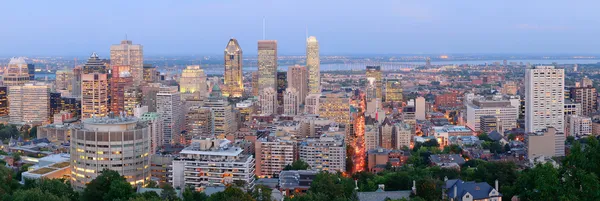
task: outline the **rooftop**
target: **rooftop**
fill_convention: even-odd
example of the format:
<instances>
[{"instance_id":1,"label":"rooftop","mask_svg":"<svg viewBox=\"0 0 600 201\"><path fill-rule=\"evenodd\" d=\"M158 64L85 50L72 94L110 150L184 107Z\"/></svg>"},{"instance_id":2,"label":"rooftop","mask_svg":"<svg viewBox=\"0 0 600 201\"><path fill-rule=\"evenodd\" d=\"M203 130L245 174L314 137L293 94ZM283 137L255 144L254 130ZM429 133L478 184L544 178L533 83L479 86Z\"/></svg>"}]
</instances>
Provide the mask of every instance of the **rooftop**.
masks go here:
<instances>
[{"instance_id":1,"label":"rooftop","mask_svg":"<svg viewBox=\"0 0 600 201\"><path fill-rule=\"evenodd\" d=\"M471 132L471 130L470 129L465 127L465 126L447 125L443 126L441 126L433 127L433 128L436 133L449 132Z\"/></svg>"}]
</instances>

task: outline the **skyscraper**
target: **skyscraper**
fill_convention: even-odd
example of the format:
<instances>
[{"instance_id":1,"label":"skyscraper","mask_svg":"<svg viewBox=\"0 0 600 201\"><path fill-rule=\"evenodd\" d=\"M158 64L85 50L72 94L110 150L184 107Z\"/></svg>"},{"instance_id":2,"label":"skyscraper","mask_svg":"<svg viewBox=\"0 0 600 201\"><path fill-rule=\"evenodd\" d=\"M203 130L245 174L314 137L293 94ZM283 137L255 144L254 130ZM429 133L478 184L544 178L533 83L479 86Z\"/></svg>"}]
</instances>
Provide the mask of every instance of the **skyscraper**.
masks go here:
<instances>
[{"instance_id":1,"label":"skyscraper","mask_svg":"<svg viewBox=\"0 0 600 201\"><path fill-rule=\"evenodd\" d=\"M10 104L9 110L10 122L15 123L21 123L23 122L37 124L47 123L50 118L50 87L43 83L27 83L22 86L10 86L8 100Z\"/></svg>"},{"instance_id":2,"label":"skyscraper","mask_svg":"<svg viewBox=\"0 0 600 201\"><path fill-rule=\"evenodd\" d=\"M3 82L5 86L22 86L30 80L30 77L28 71L28 66L26 62L24 57L14 57L10 59L7 69L4 74L3 77Z\"/></svg>"},{"instance_id":3,"label":"skyscraper","mask_svg":"<svg viewBox=\"0 0 600 201\"><path fill-rule=\"evenodd\" d=\"M276 83L277 75L277 41L273 40L259 40L258 43L258 74L259 72L258 86L259 94L263 90L270 87L273 89L277 89Z\"/></svg>"},{"instance_id":4,"label":"skyscraper","mask_svg":"<svg viewBox=\"0 0 600 201\"><path fill-rule=\"evenodd\" d=\"M288 86L287 81L287 73L285 72L277 72L277 90L276 88L277 94L277 106L276 110L277 114L281 114L283 113L284 97L285 90L286 90Z\"/></svg>"},{"instance_id":5,"label":"skyscraper","mask_svg":"<svg viewBox=\"0 0 600 201\"><path fill-rule=\"evenodd\" d=\"M259 77L259 72L255 71L256 72L252 72L251 77L252 75L252 82L251 80L252 90L252 96L257 97L258 97L259 93L259 83L258 85Z\"/></svg>"},{"instance_id":6,"label":"skyscraper","mask_svg":"<svg viewBox=\"0 0 600 201\"><path fill-rule=\"evenodd\" d=\"M8 87L4 86L0 86L0 117L3 117L9 115L8 95Z\"/></svg>"},{"instance_id":7,"label":"skyscraper","mask_svg":"<svg viewBox=\"0 0 600 201\"><path fill-rule=\"evenodd\" d=\"M367 81L369 78L373 78L376 91L375 93L375 97L381 100L382 98L382 90L383 86L382 81L382 74L380 66L367 66L366 69L366 75Z\"/></svg>"},{"instance_id":8,"label":"skyscraper","mask_svg":"<svg viewBox=\"0 0 600 201\"><path fill-rule=\"evenodd\" d=\"M207 92L206 76L203 69L201 69L199 65L192 65L187 67L183 71L180 80L180 91L182 100L186 102L186 106L198 105L201 105L201 101L204 100L208 93Z\"/></svg>"},{"instance_id":9,"label":"skyscraper","mask_svg":"<svg viewBox=\"0 0 600 201\"><path fill-rule=\"evenodd\" d=\"M180 137L182 126L182 124L184 121L183 109L181 103L181 96L179 92L171 88L165 87L161 87L159 92L156 95L156 110L158 114L160 114L163 121L163 144L180 143Z\"/></svg>"},{"instance_id":10,"label":"skyscraper","mask_svg":"<svg viewBox=\"0 0 600 201\"><path fill-rule=\"evenodd\" d=\"M138 44L134 45L131 40L123 40L120 44L112 45L110 49L110 61L112 66L116 65L121 66L126 65L130 66L131 70L131 74L133 78L135 85L139 85L143 80L143 46Z\"/></svg>"},{"instance_id":11,"label":"skyscraper","mask_svg":"<svg viewBox=\"0 0 600 201\"><path fill-rule=\"evenodd\" d=\"M394 102L402 102L403 100L403 91L402 86L400 80L396 79L387 79L386 81L385 94L385 101L389 103Z\"/></svg>"},{"instance_id":12,"label":"skyscraper","mask_svg":"<svg viewBox=\"0 0 600 201\"><path fill-rule=\"evenodd\" d=\"M143 80L147 83L151 83L157 81L158 77L157 79L156 72L157 72L156 67L151 64L144 64L143 67Z\"/></svg>"},{"instance_id":13,"label":"skyscraper","mask_svg":"<svg viewBox=\"0 0 600 201\"><path fill-rule=\"evenodd\" d=\"M81 97L81 87L82 81L81 83L82 68L78 66L73 69L72 89L71 95L74 97L79 98Z\"/></svg>"},{"instance_id":14,"label":"skyscraper","mask_svg":"<svg viewBox=\"0 0 600 201\"><path fill-rule=\"evenodd\" d=\"M232 106L229 103L226 98L224 98L218 84L215 84L209 97L204 106L211 109L212 113L214 135L221 136L233 134L237 129L237 122L234 117L233 110Z\"/></svg>"},{"instance_id":15,"label":"skyscraper","mask_svg":"<svg viewBox=\"0 0 600 201\"><path fill-rule=\"evenodd\" d=\"M308 72L306 67L298 65L296 65L288 68L287 75L287 80L288 88L292 88L296 90L297 91L300 98L301 103L305 103L305 99L308 94Z\"/></svg>"},{"instance_id":16,"label":"skyscraper","mask_svg":"<svg viewBox=\"0 0 600 201\"><path fill-rule=\"evenodd\" d=\"M116 114L120 114L120 112L125 112L125 89L133 85L133 79L129 71L126 69L119 68L119 66L113 66L111 84L110 96L111 102L111 111Z\"/></svg>"},{"instance_id":17,"label":"skyscraper","mask_svg":"<svg viewBox=\"0 0 600 201\"><path fill-rule=\"evenodd\" d=\"M73 86L72 82L74 78L73 77L73 71L70 71L66 69L62 69L64 70L57 70L56 73L56 78L55 82L56 90L60 92L63 96L70 95L72 94Z\"/></svg>"},{"instance_id":18,"label":"skyscraper","mask_svg":"<svg viewBox=\"0 0 600 201\"><path fill-rule=\"evenodd\" d=\"M299 107L301 102L298 91L294 88L290 88L288 87L284 94L283 114L291 116L296 116L299 112Z\"/></svg>"},{"instance_id":19,"label":"skyscraper","mask_svg":"<svg viewBox=\"0 0 600 201\"><path fill-rule=\"evenodd\" d=\"M82 94L81 92L82 119L94 117L103 117L107 115L109 107L108 75L99 73L95 73L91 74L82 74L81 77L82 85L81 83Z\"/></svg>"},{"instance_id":20,"label":"skyscraper","mask_svg":"<svg viewBox=\"0 0 600 201\"><path fill-rule=\"evenodd\" d=\"M526 70L525 79L525 128L526 132L536 132L541 131L549 127L553 127L560 132L564 131L564 69L557 69L553 66L537 66Z\"/></svg>"},{"instance_id":21,"label":"skyscraper","mask_svg":"<svg viewBox=\"0 0 600 201\"><path fill-rule=\"evenodd\" d=\"M573 88L570 89L570 95L572 99L573 99L575 103L581 103L582 109L582 115L586 116L590 116L594 113L596 112L598 105L597 98L598 94L595 88L591 85L586 83L583 87L579 87Z\"/></svg>"},{"instance_id":22,"label":"skyscraper","mask_svg":"<svg viewBox=\"0 0 600 201\"><path fill-rule=\"evenodd\" d=\"M107 61L105 60L100 59L96 52L93 52L91 56L89 57L87 62L82 68L81 74L101 73L105 74L108 73ZM122 66L124 65L119 65Z\"/></svg>"},{"instance_id":23,"label":"skyscraper","mask_svg":"<svg viewBox=\"0 0 600 201\"><path fill-rule=\"evenodd\" d=\"M309 93L321 93L320 84L320 66L319 49L319 45L317 40L315 36L311 36L307 39L306 54L306 65L308 72L308 79Z\"/></svg>"},{"instance_id":24,"label":"skyscraper","mask_svg":"<svg viewBox=\"0 0 600 201\"><path fill-rule=\"evenodd\" d=\"M260 114L265 115L271 115L276 113L278 103L277 100L277 93L274 88L269 87L261 91L259 95L259 102L261 110Z\"/></svg>"},{"instance_id":25,"label":"skyscraper","mask_svg":"<svg viewBox=\"0 0 600 201\"><path fill-rule=\"evenodd\" d=\"M232 38L229 41L225 49L224 54L225 71L224 72L224 81L225 89L222 94L226 97L242 97L244 90L242 70L243 63L242 54L242 50L238 43L236 39Z\"/></svg>"}]
</instances>

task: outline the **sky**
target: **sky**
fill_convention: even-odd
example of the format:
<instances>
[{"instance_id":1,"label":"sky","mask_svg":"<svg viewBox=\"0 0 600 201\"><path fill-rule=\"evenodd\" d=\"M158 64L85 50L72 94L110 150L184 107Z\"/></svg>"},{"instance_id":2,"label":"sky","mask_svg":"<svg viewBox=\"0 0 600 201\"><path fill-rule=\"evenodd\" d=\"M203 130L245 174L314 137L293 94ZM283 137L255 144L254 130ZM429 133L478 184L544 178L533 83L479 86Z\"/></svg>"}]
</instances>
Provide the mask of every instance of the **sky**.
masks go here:
<instances>
[{"instance_id":1,"label":"sky","mask_svg":"<svg viewBox=\"0 0 600 201\"><path fill-rule=\"evenodd\" d=\"M111 44L117 44L126 37L136 44L142 44L146 56L177 55L222 55L229 38L236 37L246 55L257 55L257 41L263 38L263 17L265 21L266 39L278 40L279 55L304 55L306 34L317 36L322 55L397 54L450 54L465 53L488 54L500 53L531 54L600 54L600 11L600 1L586 0L458 0L429 0L425 1L409 0L179 0L175 1L155 0L113 0L91 1L70 0L50 1L46 0L12 1L1 2L0 21L0 56L75 56L88 55L94 52L107 56Z\"/></svg>"}]
</instances>

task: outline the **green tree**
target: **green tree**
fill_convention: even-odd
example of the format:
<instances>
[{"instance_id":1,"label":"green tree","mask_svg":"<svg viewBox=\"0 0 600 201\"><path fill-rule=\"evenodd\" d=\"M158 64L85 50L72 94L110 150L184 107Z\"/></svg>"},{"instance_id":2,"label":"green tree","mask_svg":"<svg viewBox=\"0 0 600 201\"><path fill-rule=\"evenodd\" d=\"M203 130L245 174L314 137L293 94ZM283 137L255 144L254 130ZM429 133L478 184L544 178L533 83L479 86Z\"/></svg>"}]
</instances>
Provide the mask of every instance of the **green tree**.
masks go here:
<instances>
[{"instance_id":1,"label":"green tree","mask_svg":"<svg viewBox=\"0 0 600 201\"><path fill-rule=\"evenodd\" d=\"M417 196L418 196L426 200L440 200L441 198L441 194L442 194L440 181L430 178L424 178L422 179L417 181Z\"/></svg>"},{"instance_id":2,"label":"green tree","mask_svg":"<svg viewBox=\"0 0 600 201\"><path fill-rule=\"evenodd\" d=\"M250 193L253 198L257 201L270 201L271 199L271 197L272 189L266 186L262 185L256 185L252 191Z\"/></svg>"},{"instance_id":3,"label":"green tree","mask_svg":"<svg viewBox=\"0 0 600 201\"><path fill-rule=\"evenodd\" d=\"M154 181L150 180L147 185L146 188L158 188L158 185L156 181Z\"/></svg>"},{"instance_id":4,"label":"green tree","mask_svg":"<svg viewBox=\"0 0 600 201\"><path fill-rule=\"evenodd\" d=\"M183 201L205 201L209 198L205 193L196 191L188 187L187 186L182 194L183 198Z\"/></svg>"},{"instance_id":5,"label":"green tree","mask_svg":"<svg viewBox=\"0 0 600 201\"><path fill-rule=\"evenodd\" d=\"M13 195L7 196L3 199L5 200L18 201L70 201L68 200L70 199L63 195L58 195L51 193L47 191L42 191L41 189L37 188L32 188L34 189L24 190L19 190L12 194Z\"/></svg>"},{"instance_id":6,"label":"green tree","mask_svg":"<svg viewBox=\"0 0 600 201\"><path fill-rule=\"evenodd\" d=\"M110 185L109 190L103 197L104 200L126 200L133 196L133 189L131 185L126 181L120 180L118 180L113 182Z\"/></svg>"},{"instance_id":7,"label":"green tree","mask_svg":"<svg viewBox=\"0 0 600 201\"><path fill-rule=\"evenodd\" d=\"M140 194L135 194L128 200L140 200L138 201L147 200L153 200L151 201L158 200L162 200L158 194L156 192L152 191L148 191Z\"/></svg>"},{"instance_id":8,"label":"green tree","mask_svg":"<svg viewBox=\"0 0 600 201\"><path fill-rule=\"evenodd\" d=\"M309 164L301 160L295 160L297 161L293 161L291 165L289 164L284 167L284 170L305 170L310 169L310 168Z\"/></svg>"},{"instance_id":9,"label":"green tree","mask_svg":"<svg viewBox=\"0 0 600 201\"><path fill-rule=\"evenodd\" d=\"M39 180L35 180L31 182L33 187L33 188L37 188L45 192L46 192L59 196L64 196L74 201L79 199L79 194L75 192L71 186L66 180L62 179L41 179ZM24 189L28 189L25 186ZM26 183L27 185L27 180Z\"/></svg>"},{"instance_id":10,"label":"green tree","mask_svg":"<svg viewBox=\"0 0 600 201\"><path fill-rule=\"evenodd\" d=\"M12 170L7 168L3 166L0 166L0 197L2 197L2 195L7 195L11 193L15 190L20 186L17 180L14 179L13 172Z\"/></svg>"},{"instance_id":11,"label":"green tree","mask_svg":"<svg viewBox=\"0 0 600 201\"><path fill-rule=\"evenodd\" d=\"M177 193L175 190L171 185L167 184L163 184L161 188L162 188L162 191L160 196L163 200L174 201L179 200L178 195L177 197Z\"/></svg>"},{"instance_id":12,"label":"green tree","mask_svg":"<svg viewBox=\"0 0 600 201\"><path fill-rule=\"evenodd\" d=\"M111 190L111 184L114 182L120 182L118 181L126 182L126 179L120 175L117 171L105 169L106 170L101 171L99 175L89 183L86 186L83 192L82 196L82 200L87 201L103 201L104 196Z\"/></svg>"},{"instance_id":13,"label":"green tree","mask_svg":"<svg viewBox=\"0 0 600 201\"><path fill-rule=\"evenodd\" d=\"M254 200L250 194L246 193L240 189L239 188L231 187L231 186L226 188L223 192L218 192L213 194L209 197L208 201L254 201Z\"/></svg>"},{"instance_id":14,"label":"green tree","mask_svg":"<svg viewBox=\"0 0 600 201\"><path fill-rule=\"evenodd\" d=\"M561 188L559 174L558 170L554 168L551 164L545 164L543 165L538 165L531 169L523 171L523 174L520 175L516 183L516 189L520 189L517 195L523 200L556 200L561 196L560 189Z\"/></svg>"}]
</instances>

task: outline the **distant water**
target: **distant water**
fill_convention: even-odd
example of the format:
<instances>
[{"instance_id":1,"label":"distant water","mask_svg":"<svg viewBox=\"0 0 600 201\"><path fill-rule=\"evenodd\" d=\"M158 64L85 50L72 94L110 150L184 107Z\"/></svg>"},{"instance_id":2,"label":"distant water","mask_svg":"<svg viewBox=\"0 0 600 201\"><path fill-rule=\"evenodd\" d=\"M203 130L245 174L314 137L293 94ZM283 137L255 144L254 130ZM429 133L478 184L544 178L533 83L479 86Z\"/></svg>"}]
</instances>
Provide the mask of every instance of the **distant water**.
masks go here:
<instances>
[{"instance_id":1,"label":"distant water","mask_svg":"<svg viewBox=\"0 0 600 201\"><path fill-rule=\"evenodd\" d=\"M34 76L36 80L54 80L56 79L56 75L53 73L38 73L40 72L36 73L35 72Z\"/></svg>"}]
</instances>

